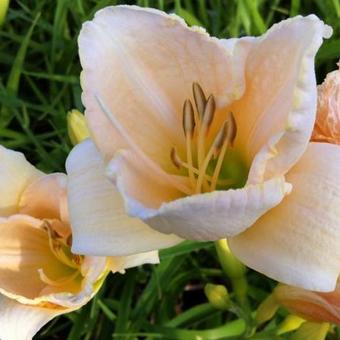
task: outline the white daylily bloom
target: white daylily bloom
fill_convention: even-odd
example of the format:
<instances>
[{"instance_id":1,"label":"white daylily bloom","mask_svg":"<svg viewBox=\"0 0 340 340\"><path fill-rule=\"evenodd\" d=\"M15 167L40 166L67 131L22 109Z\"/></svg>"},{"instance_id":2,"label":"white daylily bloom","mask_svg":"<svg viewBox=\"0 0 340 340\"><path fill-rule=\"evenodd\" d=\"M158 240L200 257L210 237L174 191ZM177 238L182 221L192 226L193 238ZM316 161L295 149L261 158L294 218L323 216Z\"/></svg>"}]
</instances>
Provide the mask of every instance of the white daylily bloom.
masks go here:
<instances>
[{"instance_id":1,"label":"white daylily bloom","mask_svg":"<svg viewBox=\"0 0 340 340\"><path fill-rule=\"evenodd\" d=\"M336 225L340 219L337 207L340 203L338 174L340 169L340 150L328 145L308 144L315 120L316 104L316 85L314 67L314 57L323 39L331 36L331 29L314 15L292 18L275 25L262 36L227 40L212 38L202 28L188 28L182 19L156 10L125 6L107 7L98 12L93 20L84 24L79 37L79 51L83 70L81 76L82 98L92 139L79 145L71 152L66 165L69 176L69 203L74 235L73 251L94 255L128 255L170 246L184 239L201 240L215 240L227 237L235 254L248 265L278 280L312 289L328 291L334 288L340 269L339 245L340 233Z\"/></svg>"},{"instance_id":2,"label":"white daylily bloom","mask_svg":"<svg viewBox=\"0 0 340 340\"><path fill-rule=\"evenodd\" d=\"M47 175L34 168L21 153L15 152L0 146L0 185L2 193L0 199L0 340L19 340L31 339L40 328L55 316L75 310L85 304L94 296L101 286L105 278L110 271L122 271L126 268L144 263L155 263L159 260L157 252L152 252L124 257L101 257L77 255L71 252L71 231L68 220L67 197L66 190L67 178L65 174L57 173Z\"/></svg>"}]
</instances>

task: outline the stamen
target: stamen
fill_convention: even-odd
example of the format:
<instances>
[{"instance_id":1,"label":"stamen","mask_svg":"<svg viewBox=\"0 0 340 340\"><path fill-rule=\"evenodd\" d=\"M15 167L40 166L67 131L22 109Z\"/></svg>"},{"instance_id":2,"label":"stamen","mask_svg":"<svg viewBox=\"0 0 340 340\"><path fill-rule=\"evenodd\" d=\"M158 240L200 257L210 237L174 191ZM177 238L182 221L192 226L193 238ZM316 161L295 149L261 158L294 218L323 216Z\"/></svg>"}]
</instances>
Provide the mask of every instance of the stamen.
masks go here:
<instances>
[{"instance_id":1,"label":"stamen","mask_svg":"<svg viewBox=\"0 0 340 340\"><path fill-rule=\"evenodd\" d=\"M171 148L170 157L173 163L178 169L183 168L188 169L186 170L191 170L195 175L199 175L199 170L192 165L190 165L187 163L181 160L177 153L176 149L173 146L172 150ZM208 175L205 175L205 179L209 181L213 180L212 179L212 177Z\"/></svg>"},{"instance_id":2,"label":"stamen","mask_svg":"<svg viewBox=\"0 0 340 340\"><path fill-rule=\"evenodd\" d=\"M215 190L217 185L218 177L220 173L224 158L226 152L229 145L232 146L235 139L236 138L237 130L236 122L232 112L230 112L227 119L224 124L222 128L222 130L226 130L227 131L223 132L224 138L222 146L220 150L217 162L214 171L210 188L211 188L211 191Z\"/></svg>"},{"instance_id":3,"label":"stamen","mask_svg":"<svg viewBox=\"0 0 340 340\"><path fill-rule=\"evenodd\" d=\"M215 108L216 108L215 100L213 95L210 95L207 101L204 112L203 117L202 123L200 129L198 137L198 148L197 153L198 167L201 168L204 157L205 151L205 138L208 132L214 117Z\"/></svg>"},{"instance_id":4,"label":"stamen","mask_svg":"<svg viewBox=\"0 0 340 340\"><path fill-rule=\"evenodd\" d=\"M191 102L190 100L186 100L184 104L183 111L183 127L186 140L186 146L187 162L189 166L188 168L188 172L191 186L194 187L195 181L195 177L192 170L193 165L192 148L192 139L194 135L195 124L195 120L193 107Z\"/></svg>"},{"instance_id":5,"label":"stamen","mask_svg":"<svg viewBox=\"0 0 340 340\"><path fill-rule=\"evenodd\" d=\"M194 134L195 124L194 110L191 101L188 99L186 99L184 103L183 110L183 128L185 136L189 135L190 137L191 138L192 138Z\"/></svg>"},{"instance_id":6,"label":"stamen","mask_svg":"<svg viewBox=\"0 0 340 340\"><path fill-rule=\"evenodd\" d=\"M216 107L215 99L213 95L210 95L207 101L204 112L202 123L202 127L204 130L205 134L207 134L213 120Z\"/></svg>"},{"instance_id":7,"label":"stamen","mask_svg":"<svg viewBox=\"0 0 340 340\"><path fill-rule=\"evenodd\" d=\"M72 247L73 239L72 234L70 234L66 240L66 244L70 247Z\"/></svg>"},{"instance_id":8,"label":"stamen","mask_svg":"<svg viewBox=\"0 0 340 340\"><path fill-rule=\"evenodd\" d=\"M82 263L82 261L83 259L81 255L73 254L72 253L71 260L79 267Z\"/></svg>"},{"instance_id":9,"label":"stamen","mask_svg":"<svg viewBox=\"0 0 340 340\"><path fill-rule=\"evenodd\" d=\"M78 264L71 258L65 253L70 253L72 257L75 256L79 256L77 255L71 254L68 247L66 242L68 242L60 238L60 237L54 230L49 222L45 220L43 225L43 229L47 230L48 235L48 239L50 248L51 251L58 260L64 264L72 268L77 269L79 268L79 264ZM82 257L79 258L82 260Z\"/></svg>"},{"instance_id":10,"label":"stamen","mask_svg":"<svg viewBox=\"0 0 340 340\"><path fill-rule=\"evenodd\" d=\"M228 123L229 122L225 121L222 127L217 134L213 143L214 150L213 155L213 159L216 159L220 152L228 133Z\"/></svg>"},{"instance_id":11,"label":"stamen","mask_svg":"<svg viewBox=\"0 0 340 340\"><path fill-rule=\"evenodd\" d=\"M172 162L176 167L176 168L180 169L182 166L182 162L179 157L177 153L175 148L173 147L171 148L170 157Z\"/></svg>"},{"instance_id":12,"label":"stamen","mask_svg":"<svg viewBox=\"0 0 340 340\"><path fill-rule=\"evenodd\" d=\"M205 94L204 93L200 85L196 82L194 82L193 85L193 94L196 107L197 111L199 115L200 120L202 120L204 113L206 102ZM197 119L196 121L198 122L199 120Z\"/></svg>"},{"instance_id":13,"label":"stamen","mask_svg":"<svg viewBox=\"0 0 340 340\"><path fill-rule=\"evenodd\" d=\"M237 132L237 126L235 118L232 112L229 112L227 119L227 120L229 124L229 128L228 132L229 134L228 139L230 142L231 146L233 146L235 138L236 138Z\"/></svg>"},{"instance_id":14,"label":"stamen","mask_svg":"<svg viewBox=\"0 0 340 340\"><path fill-rule=\"evenodd\" d=\"M195 191L196 193L200 193L204 178L206 175L206 171L210 161L213 155L214 149L215 148L211 147L203 162L202 166L199 169L199 174L196 185L196 189Z\"/></svg>"}]
</instances>

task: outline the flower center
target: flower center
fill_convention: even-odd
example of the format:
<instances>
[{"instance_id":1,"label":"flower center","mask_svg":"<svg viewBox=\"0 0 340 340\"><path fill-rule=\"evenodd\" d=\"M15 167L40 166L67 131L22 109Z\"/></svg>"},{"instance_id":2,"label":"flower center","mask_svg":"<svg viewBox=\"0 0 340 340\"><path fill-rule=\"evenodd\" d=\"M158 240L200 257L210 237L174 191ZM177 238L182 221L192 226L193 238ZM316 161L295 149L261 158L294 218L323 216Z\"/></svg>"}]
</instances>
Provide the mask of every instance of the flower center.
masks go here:
<instances>
[{"instance_id":1,"label":"flower center","mask_svg":"<svg viewBox=\"0 0 340 340\"><path fill-rule=\"evenodd\" d=\"M54 286L60 286L70 282L78 277L81 273L80 271L84 258L82 255L77 255L72 253L70 249L72 241L71 235L66 239L62 237L55 231L50 223L46 219L44 221L43 229L47 232L48 236L48 240L50 249L53 254L62 264L66 266L68 274L64 277L60 278L56 280L50 278L46 275L42 269L39 270L39 274L42 281L49 285Z\"/></svg>"},{"instance_id":2,"label":"flower center","mask_svg":"<svg viewBox=\"0 0 340 340\"><path fill-rule=\"evenodd\" d=\"M171 149L170 156L172 163L179 169L186 169L189 180L194 193L210 192L216 190L217 185L228 186L233 184L233 179L220 179L221 169L228 150L232 147L237 134L237 125L233 113L229 112L226 119L223 123L213 139L209 148L206 147L208 134L215 117L216 105L214 96L211 94L207 99L201 87L198 83L193 83L193 93L195 109L190 99L185 100L183 107L183 128L186 144L186 161L181 160L174 147Z\"/></svg>"}]
</instances>

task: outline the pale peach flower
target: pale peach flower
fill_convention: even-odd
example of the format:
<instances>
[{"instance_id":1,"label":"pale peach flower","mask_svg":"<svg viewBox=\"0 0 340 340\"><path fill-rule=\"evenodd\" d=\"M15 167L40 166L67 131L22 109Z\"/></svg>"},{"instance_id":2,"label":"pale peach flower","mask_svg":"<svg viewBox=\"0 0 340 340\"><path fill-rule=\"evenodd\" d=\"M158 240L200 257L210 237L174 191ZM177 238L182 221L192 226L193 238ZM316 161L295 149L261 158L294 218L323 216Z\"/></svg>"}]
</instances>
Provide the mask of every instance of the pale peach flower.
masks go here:
<instances>
[{"instance_id":1,"label":"pale peach flower","mask_svg":"<svg viewBox=\"0 0 340 340\"><path fill-rule=\"evenodd\" d=\"M326 78L322 84L318 86L318 100L317 115L312 137L312 141L326 142L334 144L340 144L340 69L338 69L328 74ZM340 68L340 61L338 64Z\"/></svg>"},{"instance_id":2,"label":"pale peach flower","mask_svg":"<svg viewBox=\"0 0 340 340\"><path fill-rule=\"evenodd\" d=\"M331 36L331 29L314 15L292 18L275 25L261 37L221 40L209 36L202 28L186 26L182 19L156 10L125 6L106 8L98 12L93 20L84 24L79 37L79 51L83 70L81 76L82 98L92 139L75 147L67 161L70 213L74 235L73 251L94 255L124 255L167 247L183 240L217 240L228 236L231 249L245 264L278 280L316 290L326 291L334 289L340 268L340 209L340 147L316 143L308 145L315 120L316 104L316 89L314 58L323 38Z\"/></svg>"},{"instance_id":3,"label":"pale peach flower","mask_svg":"<svg viewBox=\"0 0 340 340\"><path fill-rule=\"evenodd\" d=\"M15 152L0 146L0 185L1 189L0 202L0 340L19 340L31 339L40 328L55 316L72 311L79 308L90 300L99 289L109 271L121 271L125 268L147 262L157 262L157 253L140 254L135 256L109 258L103 257L85 256L72 253L70 249L72 239L68 216L66 194L67 178L65 174L57 173L46 175L32 166L21 153Z\"/></svg>"},{"instance_id":4,"label":"pale peach flower","mask_svg":"<svg viewBox=\"0 0 340 340\"><path fill-rule=\"evenodd\" d=\"M328 322L340 325L340 283L338 282L335 290L331 292L325 293L310 291L295 287L284 285L278 285L274 291L274 296L277 302L291 311L291 312L300 316L307 320L318 322Z\"/></svg>"}]
</instances>

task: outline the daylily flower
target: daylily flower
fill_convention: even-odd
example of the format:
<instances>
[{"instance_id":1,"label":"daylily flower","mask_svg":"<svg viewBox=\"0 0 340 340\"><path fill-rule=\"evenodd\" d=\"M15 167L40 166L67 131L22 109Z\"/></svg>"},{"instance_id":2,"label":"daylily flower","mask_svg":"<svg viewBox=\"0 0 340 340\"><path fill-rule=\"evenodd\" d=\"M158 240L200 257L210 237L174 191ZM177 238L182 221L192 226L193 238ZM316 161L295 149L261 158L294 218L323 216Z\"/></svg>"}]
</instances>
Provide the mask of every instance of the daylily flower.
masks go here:
<instances>
[{"instance_id":1,"label":"daylily flower","mask_svg":"<svg viewBox=\"0 0 340 340\"><path fill-rule=\"evenodd\" d=\"M315 141L325 142L335 144L340 144L340 61L338 64L339 69L329 73L323 83L318 86L318 103L317 116L312 136L312 140Z\"/></svg>"},{"instance_id":2,"label":"daylily flower","mask_svg":"<svg viewBox=\"0 0 340 340\"><path fill-rule=\"evenodd\" d=\"M274 293L275 300L281 305L285 307L292 312L308 320L318 322L328 322L340 325L340 282L338 282L336 289L332 292L325 293L310 291L295 287L286 285L279 285L275 288Z\"/></svg>"},{"instance_id":3,"label":"daylily flower","mask_svg":"<svg viewBox=\"0 0 340 340\"><path fill-rule=\"evenodd\" d=\"M184 240L216 240L227 237L234 253L249 266L283 282L323 291L334 289L340 266L339 242L340 166L340 148L324 144L308 144L315 120L316 104L316 85L314 69L314 57L324 38L331 36L331 29L314 15L292 18L275 25L263 36L227 40L210 37L202 28L186 26L182 19L156 10L125 6L106 8L98 12L93 20L84 24L79 37L79 50L82 67L81 82L83 90L82 98L93 144L90 139L75 147L68 159L70 217L74 234L73 251L94 255L126 255L170 246Z\"/></svg>"},{"instance_id":4,"label":"daylily flower","mask_svg":"<svg viewBox=\"0 0 340 340\"><path fill-rule=\"evenodd\" d=\"M31 339L40 328L55 316L78 309L92 298L101 286L109 271L120 271L132 266L147 262L157 263L157 253L150 253L133 256L110 258L78 255L70 251L72 239L68 216L66 194L67 178L65 174L57 173L46 175L32 166L21 153L15 152L0 146L0 185L1 189L0 204L0 336L1 340Z\"/></svg>"}]
</instances>

